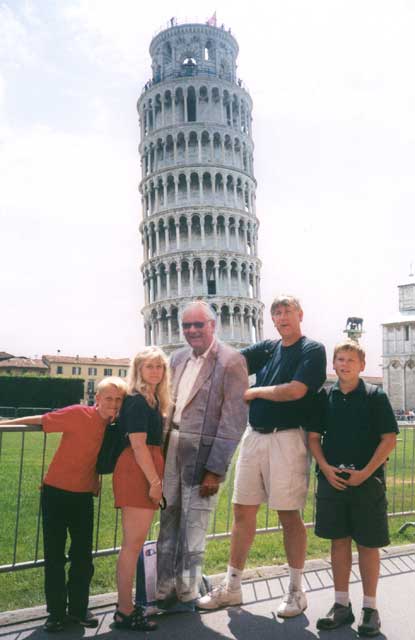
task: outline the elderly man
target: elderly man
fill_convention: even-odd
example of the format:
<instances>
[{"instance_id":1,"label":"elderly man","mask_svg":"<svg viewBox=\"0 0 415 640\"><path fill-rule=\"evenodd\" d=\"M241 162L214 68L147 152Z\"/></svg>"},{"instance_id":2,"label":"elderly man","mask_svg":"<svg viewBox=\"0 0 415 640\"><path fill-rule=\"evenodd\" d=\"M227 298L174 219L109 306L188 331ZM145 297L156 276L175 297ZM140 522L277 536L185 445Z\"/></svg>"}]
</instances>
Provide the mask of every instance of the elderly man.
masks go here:
<instances>
[{"instance_id":1,"label":"elderly man","mask_svg":"<svg viewBox=\"0 0 415 640\"><path fill-rule=\"evenodd\" d=\"M187 306L183 312L182 325L184 336L189 345L173 354L171 361L174 405L167 426L167 454L163 486L167 505L161 516L158 544L158 607L165 611L193 611L198 596L208 523L216 502L218 489L247 423L247 405L242 398L249 384L245 359L235 350L215 339L215 317L208 304L198 301Z\"/></svg>"},{"instance_id":2,"label":"elderly man","mask_svg":"<svg viewBox=\"0 0 415 640\"><path fill-rule=\"evenodd\" d=\"M274 300L271 307L271 317L282 340L267 340L242 350L247 361L249 373L256 373L256 385L245 393L245 399L250 402L249 427L243 439L237 465L234 494L234 523L232 532L230 562L225 583L198 601L199 608L209 609L242 603L241 576L256 531L256 514L261 503L267 502L269 507L276 510L283 529L283 539L289 567L290 578L289 591L284 597L277 612L280 617L292 617L300 614L308 606L301 584L306 551L306 531L299 512L305 505L308 487L310 460L306 446L306 437L302 427L309 419L313 396L324 382L326 375L326 358L324 346L301 335L301 322L304 314L297 298L282 295Z\"/></svg>"}]
</instances>

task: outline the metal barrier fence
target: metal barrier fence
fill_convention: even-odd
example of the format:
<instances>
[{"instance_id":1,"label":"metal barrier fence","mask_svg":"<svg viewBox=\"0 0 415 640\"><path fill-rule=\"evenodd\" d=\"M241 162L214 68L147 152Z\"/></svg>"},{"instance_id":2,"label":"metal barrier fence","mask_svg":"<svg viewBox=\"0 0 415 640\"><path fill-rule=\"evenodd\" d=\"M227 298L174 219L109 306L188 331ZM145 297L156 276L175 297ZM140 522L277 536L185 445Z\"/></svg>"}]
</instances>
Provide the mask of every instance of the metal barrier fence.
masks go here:
<instances>
[{"instance_id":1,"label":"metal barrier fence","mask_svg":"<svg viewBox=\"0 0 415 640\"><path fill-rule=\"evenodd\" d=\"M22 426L14 427L0 426L0 573L43 566L43 549L41 523L40 494L39 489L47 466L56 448L61 434L43 434L38 426ZM389 512L390 517L415 515L415 425L402 423L397 445L387 465L387 477ZM94 538L94 557L110 555L118 552L120 533L118 514L113 505L111 476L103 476L102 490L96 502ZM231 503L234 466L221 489L216 510L212 518L208 539L218 539L229 537L232 521ZM281 530L276 515L262 506L258 514L257 533L265 533ZM303 515L307 527L312 527L314 519L314 491L310 487L309 498ZM155 538L157 531L157 522L154 522L148 538Z\"/></svg>"},{"instance_id":2,"label":"metal barrier fence","mask_svg":"<svg viewBox=\"0 0 415 640\"><path fill-rule=\"evenodd\" d=\"M33 407L20 407L0 406L0 418L7 418L11 419L18 418L29 416L38 415L46 413L52 410L51 408Z\"/></svg>"}]
</instances>

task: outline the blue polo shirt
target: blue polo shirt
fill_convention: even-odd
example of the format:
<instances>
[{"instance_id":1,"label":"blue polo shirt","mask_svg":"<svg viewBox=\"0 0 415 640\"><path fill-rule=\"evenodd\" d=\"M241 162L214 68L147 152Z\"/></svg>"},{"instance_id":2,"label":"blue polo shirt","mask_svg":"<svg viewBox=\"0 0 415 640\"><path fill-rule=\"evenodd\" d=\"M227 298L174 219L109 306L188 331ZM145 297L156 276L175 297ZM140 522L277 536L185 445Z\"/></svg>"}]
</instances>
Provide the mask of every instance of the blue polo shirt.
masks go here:
<instances>
[{"instance_id":1,"label":"blue polo shirt","mask_svg":"<svg viewBox=\"0 0 415 640\"><path fill-rule=\"evenodd\" d=\"M255 399L250 402L249 421L252 427L263 432L271 431L276 428L289 429L307 425L312 407L311 399L326 380L326 353L323 345L306 337L302 336L296 343L287 347L282 346L282 340L267 340L240 350L246 359L249 373L256 373L256 387L272 386L297 381L307 385L308 391L304 397L296 401L279 402L261 399Z\"/></svg>"}]
</instances>

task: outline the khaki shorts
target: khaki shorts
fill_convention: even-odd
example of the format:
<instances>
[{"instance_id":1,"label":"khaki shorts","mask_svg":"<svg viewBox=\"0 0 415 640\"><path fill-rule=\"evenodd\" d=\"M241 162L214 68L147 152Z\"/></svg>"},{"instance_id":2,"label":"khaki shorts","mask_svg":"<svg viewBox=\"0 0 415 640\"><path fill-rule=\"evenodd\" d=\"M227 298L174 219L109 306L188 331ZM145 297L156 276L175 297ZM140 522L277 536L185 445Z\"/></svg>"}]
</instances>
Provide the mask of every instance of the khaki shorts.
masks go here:
<instances>
[{"instance_id":1,"label":"khaki shorts","mask_svg":"<svg viewBox=\"0 0 415 640\"><path fill-rule=\"evenodd\" d=\"M243 437L237 463L233 499L233 503L244 505L258 505L262 503L268 503L269 507L276 510L300 510L304 508L307 496L309 482L311 458L306 445L306 434L301 428L285 430L266 434L258 433L249 426Z\"/></svg>"}]
</instances>

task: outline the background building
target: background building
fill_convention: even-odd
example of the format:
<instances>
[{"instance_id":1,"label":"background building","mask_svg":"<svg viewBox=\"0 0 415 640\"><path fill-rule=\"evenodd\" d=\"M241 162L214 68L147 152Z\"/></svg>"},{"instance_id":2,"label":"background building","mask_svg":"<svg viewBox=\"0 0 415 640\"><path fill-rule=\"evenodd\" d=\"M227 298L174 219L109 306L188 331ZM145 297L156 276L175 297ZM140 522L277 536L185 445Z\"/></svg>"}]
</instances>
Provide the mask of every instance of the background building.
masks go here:
<instances>
[{"instance_id":1,"label":"background building","mask_svg":"<svg viewBox=\"0 0 415 640\"><path fill-rule=\"evenodd\" d=\"M399 296L399 313L388 322L383 323L383 386L389 396L394 409L411 410L415 409L415 283L413 274L411 274L409 282L398 286Z\"/></svg>"},{"instance_id":2,"label":"background building","mask_svg":"<svg viewBox=\"0 0 415 640\"><path fill-rule=\"evenodd\" d=\"M44 362L49 368L49 375L53 376L72 377L82 378L85 380L84 393L84 402L93 404L97 384L105 377L110 376L118 376L122 378L126 377L130 361L127 357L118 359L109 358L70 356L59 355L44 355L42 358Z\"/></svg>"},{"instance_id":3,"label":"background building","mask_svg":"<svg viewBox=\"0 0 415 640\"><path fill-rule=\"evenodd\" d=\"M0 375L23 375L27 374L46 375L49 373L49 367L42 359L10 356L7 358L0 358Z\"/></svg>"},{"instance_id":4,"label":"background building","mask_svg":"<svg viewBox=\"0 0 415 640\"><path fill-rule=\"evenodd\" d=\"M0 352L0 375L40 375L67 378L80 378L84 380L84 392L83 401L90 404L94 404L96 386L104 377L113 376L126 378L130 362L129 358L101 358L97 356L89 357L54 355L43 355L41 359L21 357L15 357L5 352ZM2 353L8 357L1 358Z\"/></svg>"},{"instance_id":5,"label":"background building","mask_svg":"<svg viewBox=\"0 0 415 640\"><path fill-rule=\"evenodd\" d=\"M156 35L151 42L152 78L145 86L137 104L141 128L140 152L142 169L141 187L143 218L140 228L144 255L142 271L145 294L144 318L146 344L159 344L168 351L178 346L183 339L179 322L181 310L190 301L200 297L208 301L217 314L217 332L222 339L239 348L262 337L262 304L260 300L260 261L258 257L258 221L255 210L255 181L253 169L252 100L236 73L237 43L230 31L205 24L176 25L172 20L172 26Z\"/></svg>"}]
</instances>

